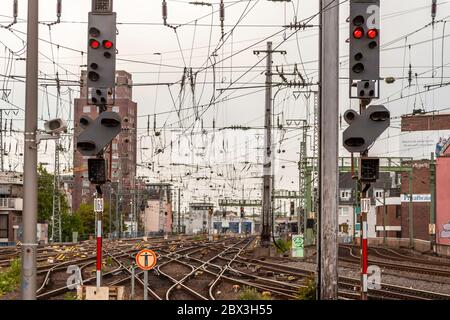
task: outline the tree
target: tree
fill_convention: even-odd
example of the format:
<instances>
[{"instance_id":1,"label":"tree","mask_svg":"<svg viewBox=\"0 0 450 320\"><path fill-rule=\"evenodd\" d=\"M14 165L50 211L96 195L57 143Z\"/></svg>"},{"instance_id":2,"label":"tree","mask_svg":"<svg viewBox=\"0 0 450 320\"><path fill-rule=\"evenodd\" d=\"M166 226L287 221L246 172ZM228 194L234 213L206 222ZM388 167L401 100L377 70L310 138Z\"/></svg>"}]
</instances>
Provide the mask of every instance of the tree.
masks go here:
<instances>
[{"instance_id":1,"label":"tree","mask_svg":"<svg viewBox=\"0 0 450 320\"><path fill-rule=\"evenodd\" d=\"M82 203L79 208L73 215L80 217L80 222L83 236L86 236L90 234L95 234L95 217L94 208L93 204ZM105 202L104 209L102 216L102 232L105 234L109 233L109 203Z\"/></svg>"},{"instance_id":2,"label":"tree","mask_svg":"<svg viewBox=\"0 0 450 320\"><path fill-rule=\"evenodd\" d=\"M54 175L50 173L41 165L37 168L38 172L38 223L49 223L49 232L51 235L51 221L53 210ZM62 240L65 241L70 240L74 231L81 233L83 232L80 216L70 213L70 207L65 194L61 192L59 195L60 197L61 221L61 226Z\"/></svg>"},{"instance_id":3,"label":"tree","mask_svg":"<svg viewBox=\"0 0 450 320\"><path fill-rule=\"evenodd\" d=\"M49 223L50 225L52 213L53 207L53 177L41 164L38 168L38 223Z\"/></svg>"}]
</instances>

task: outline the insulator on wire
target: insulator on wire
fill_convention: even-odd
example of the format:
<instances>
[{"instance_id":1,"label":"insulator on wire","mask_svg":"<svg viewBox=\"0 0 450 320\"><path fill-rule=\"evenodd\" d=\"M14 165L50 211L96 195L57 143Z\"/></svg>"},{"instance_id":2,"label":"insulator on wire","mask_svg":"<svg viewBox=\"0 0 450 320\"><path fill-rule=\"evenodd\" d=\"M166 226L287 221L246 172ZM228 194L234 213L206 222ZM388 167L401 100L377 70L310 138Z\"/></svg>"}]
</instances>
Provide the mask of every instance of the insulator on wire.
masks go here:
<instances>
[{"instance_id":1,"label":"insulator on wire","mask_svg":"<svg viewBox=\"0 0 450 320\"><path fill-rule=\"evenodd\" d=\"M14 0L13 5L13 18L16 20L18 16L18 0Z\"/></svg>"},{"instance_id":2,"label":"insulator on wire","mask_svg":"<svg viewBox=\"0 0 450 320\"><path fill-rule=\"evenodd\" d=\"M153 123L154 127L154 131L156 132L156 114L154 114L154 125Z\"/></svg>"},{"instance_id":3,"label":"insulator on wire","mask_svg":"<svg viewBox=\"0 0 450 320\"><path fill-rule=\"evenodd\" d=\"M168 13L167 4L166 0L163 0L162 5L162 14L164 25L167 25L167 21Z\"/></svg>"},{"instance_id":4,"label":"insulator on wire","mask_svg":"<svg viewBox=\"0 0 450 320\"><path fill-rule=\"evenodd\" d=\"M62 0L57 0L57 17L60 18L61 18L62 8Z\"/></svg>"},{"instance_id":5,"label":"insulator on wire","mask_svg":"<svg viewBox=\"0 0 450 320\"><path fill-rule=\"evenodd\" d=\"M433 21L435 20L437 11L437 0L432 0L432 5L431 14Z\"/></svg>"},{"instance_id":6,"label":"insulator on wire","mask_svg":"<svg viewBox=\"0 0 450 320\"><path fill-rule=\"evenodd\" d=\"M150 132L150 115L148 115L147 124L147 133L149 136Z\"/></svg>"}]
</instances>

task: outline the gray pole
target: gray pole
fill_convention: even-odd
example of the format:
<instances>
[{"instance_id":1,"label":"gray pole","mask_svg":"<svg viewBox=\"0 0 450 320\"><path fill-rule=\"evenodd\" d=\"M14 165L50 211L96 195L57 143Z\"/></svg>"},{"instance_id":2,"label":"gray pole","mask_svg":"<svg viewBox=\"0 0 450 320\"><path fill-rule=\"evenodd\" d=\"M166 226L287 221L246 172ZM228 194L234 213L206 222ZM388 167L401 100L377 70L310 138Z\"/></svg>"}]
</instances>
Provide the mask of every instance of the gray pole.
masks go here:
<instances>
[{"instance_id":1,"label":"gray pole","mask_svg":"<svg viewBox=\"0 0 450 320\"><path fill-rule=\"evenodd\" d=\"M271 111L272 102L272 42L267 42L267 49L266 76L265 115L265 145L266 149L264 154L263 177L263 202L261 243L262 247L269 247L270 243L271 225L270 213L271 213L272 190L271 163L271 144L272 110Z\"/></svg>"},{"instance_id":2,"label":"gray pole","mask_svg":"<svg viewBox=\"0 0 450 320\"><path fill-rule=\"evenodd\" d=\"M179 187L178 192L178 234L182 233L181 232L181 191Z\"/></svg>"},{"instance_id":3,"label":"gray pole","mask_svg":"<svg viewBox=\"0 0 450 320\"><path fill-rule=\"evenodd\" d=\"M383 196L383 211L384 209L383 216L383 244L386 245L387 238L386 223L387 208L386 203L386 182L384 183Z\"/></svg>"},{"instance_id":4,"label":"gray pole","mask_svg":"<svg viewBox=\"0 0 450 320\"><path fill-rule=\"evenodd\" d=\"M414 246L414 232L413 203L413 181L412 172L409 172L409 197L410 195L409 204L409 237L410 247L413 248Z\"/></svg>"},{"instance_id":5,"label":"gray pole","mask_svg":"<svg viewBox=\"0 0 450 320\"><path fill-rule=\"evenodd\" d=\"M134 300L135 292L135 268L134 264L132 264L131 269L131 300Z\"/></svg>"},{"instance_id":6,"label":"gray pole","mask_svg":"<svg viewBox=\"0 0 450 320\"><path fill-rule=\"evenodd\" d=\"M144 272L144 300L148 300L148 272L146 269Z\"/></svg>"},{"instance_id":7,"label":"gray pole","mask_svg":"<svg viewBox=\"0 0 450 320\"><path fill-rule=\"evenodd\" d=\"M435 229L436 203L436 166L433 153L431 153L430 170L430 191L431 195L430 216L430 226L434 226L434 233L431 229L430 231L430 239L431 249L434 253L435 251L436 237Z\"/></svg>"},{"instance_id":8,"label":"gray pole","mask_svg":"<svg viewBox=\"0 0 450 320\"><path fill-rule=\"evenodd\" d=\"M112 193L113 187L112 189L112 185L110 182L109 195L109 239L113 238L112 237Z\"/></svg>"},{"instance_id":9,"label":"gray pole","mask_svg":"<svg viewBox=\"0 0 450 320\"><path fill-rule=\"evenodd\" d=\"M119 201L119 196L117 191L115 194L116 198L115 213L115 238L116 240L119 236Z\"/></svg>"},{"instance_id":10,"label":"gray pole","mask_svg":"<svg viewBox=\"0 0 450 320\"><path fill-rule=\"evenodd\" d=\"M0 110L0 140L1 160L0 164L1 168L1 172L5 171L4 170L4 154L3 137L3 110Z\"/></svg>"},{"instance_id":11,"label":"gray pole","mask_svg":"<svg viewBox=\"0 0 450 320\"><path fill-rule=\"evenodd\" d=\"M37 145L36 137L37 129L38 91L38 16L39 12L38 8L39 4L39 0L28 0L27 46L26 69L26 99L25 122L24 145L24 173L23 226L22 263L22 300L36 300L36 259L37 237Z\"/></svg>"},{"instance_id":12,"label":"gray pole","mask_svg":"<svg viewBox=\"0 0 450 320\"><path fill-rule=\"evenodd\" d=\"M338 257L337 230L338 195L338 147L339 131L338 127L339 107L339 7L334 0L321 0L321 7L321 76L320 133L320 206L320 240L321 244L320 257L320 299L328 300L337 298L338 277L337 270Z\"/></svg>"}]
</instances>

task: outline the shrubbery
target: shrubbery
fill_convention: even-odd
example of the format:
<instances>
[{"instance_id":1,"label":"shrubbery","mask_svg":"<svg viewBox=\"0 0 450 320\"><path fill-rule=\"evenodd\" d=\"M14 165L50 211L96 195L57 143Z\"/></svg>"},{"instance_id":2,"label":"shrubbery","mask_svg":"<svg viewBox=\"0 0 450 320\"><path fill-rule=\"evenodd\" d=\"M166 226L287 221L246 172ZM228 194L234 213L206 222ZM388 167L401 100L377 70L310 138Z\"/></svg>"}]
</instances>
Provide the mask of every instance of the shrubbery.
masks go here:
<instances>
[{"instance_id":1,"label":"shrubbery","mask_svg":"<svg viewBox=\"0 0 450 320\"><path fill-rule=\"evenodd\" d=\"M265 296L258 292L255 288L245 287L244 287L243 291L240 293L238 299L241 300L270 300L270 298L269 296Z\"/></svg>"},{"instance_id":2,"label":"shrubbery","mask_svg":"<svg viewBox=\"0 0 450 320\"><path fill-rule=\"evenodd\" d=\"M5 271L0 273L0 297L2 296L6 293L13 291L18 287L20 283L21 273L21 264L20 259L17 259L13 260L10 267Z\"/></svg>"}]
</instances>

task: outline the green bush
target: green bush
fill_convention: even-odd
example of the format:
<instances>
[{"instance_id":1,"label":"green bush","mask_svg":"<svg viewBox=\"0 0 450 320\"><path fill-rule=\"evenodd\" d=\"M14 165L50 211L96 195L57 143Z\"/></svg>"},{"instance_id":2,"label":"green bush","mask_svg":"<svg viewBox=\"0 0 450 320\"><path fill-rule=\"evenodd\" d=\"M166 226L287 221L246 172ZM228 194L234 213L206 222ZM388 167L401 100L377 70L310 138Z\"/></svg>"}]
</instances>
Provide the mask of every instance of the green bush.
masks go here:
<instances>
[{"instance_id":1,"label":"green bush","mask_svg":"<svg viewBox=\"0 0 450 320\"><path fill-rule=\"evenodd\" d=\"M66 292L64 296L64 300L77 300L77 294L73 292Z\"/></svg>"},{"instance_id":2,"label":"green bush","mask_svg":"<svg viewBox=\"0 0 450 320\"><path fill-rule=\"evenodd\" d=\"M238 299L241 300L270 300L270 297L266 296L264 296L260 293L254 288L246 287L244 287L244 290L239 294Z\"/></svg>"},{"instance_id":3,"label":"green bush","mask_svg":"<svg viewBox=\"0 0 450 320\"><path fill-rule=\"evenodd\" d=\"M0 273L0 297L6 293L11 292L18 288L19 284L20 284L21 272L21 263L20 259L17 259L13 260L10 267L5 271Z\"/></svg>"},{"instance_id":4,"label":"green bush","mask_svg":"<svg viewBox=\"0 0 450 320\"><path fill-rule=\"evenodd\" d=\"M289 240L287 241L283 239L279 239L276 241L277 247L277 251L281 253L285 253L290 251L292 246L292 240Z\"/></svg>"},{"instance_id":5,"label":"green bush","mask_svg":"<svg viewBox=\"0 0 450 320\"><path fill-rule=\"evenodd\" d=\"M298 300L316 300L316 286L315 279L312 277L308 277L305 281L306 287L303 287L299 289L299 293L296 295Z\"/></svg>"}]
</instances>

